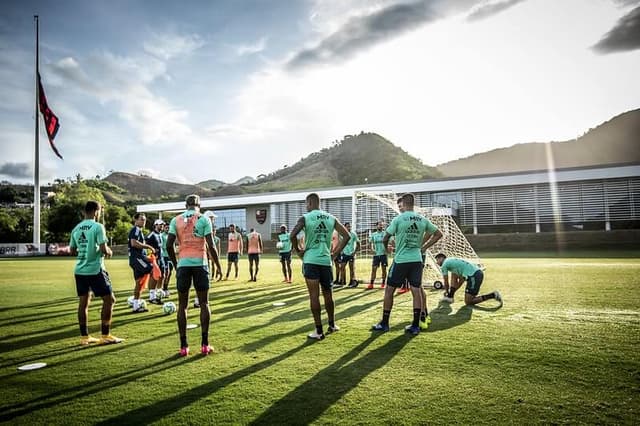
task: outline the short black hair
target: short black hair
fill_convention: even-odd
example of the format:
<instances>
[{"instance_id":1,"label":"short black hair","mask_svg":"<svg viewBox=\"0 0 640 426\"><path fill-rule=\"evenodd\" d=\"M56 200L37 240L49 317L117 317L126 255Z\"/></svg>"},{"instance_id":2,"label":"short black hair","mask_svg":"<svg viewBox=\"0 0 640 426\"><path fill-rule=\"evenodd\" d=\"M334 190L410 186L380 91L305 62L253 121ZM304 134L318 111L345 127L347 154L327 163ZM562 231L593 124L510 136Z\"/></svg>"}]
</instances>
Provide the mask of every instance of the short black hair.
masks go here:
<instances>
[{"instance_id":1,"label":"short black hair","mask_svg":"<svg viewBox=\"0 0 640 426\"><path fill-rule=\"evenodd\" d=\"M88 214L93 213L100 209L100 203L94 200L90 200L85 204L84 211Z\"/></svg>"},{"instance_id":2,"label":"short black hair","mask_svg":"<svg viewBox=\"0 0 640 426\"><path fill-rule=\"evenodd\" d=\"M442 253L438 253L435 257L436 261L437 260L441 258L446 259L447 257L446 255Z\"/></svg>"},{"instance_id":3,"label":"short black hair","mask_svg":"<svg viewBox=\"0 0 640 426\"><path fill-rule=\"evenodd\" d=\"M146 215L145 214L141 212L136 212L138 213L135 213L133 217L134 217L135 220L139 219L142 215L143 216L146 218Z\"/></svg>"},{"instance_id":4,"label":"short black hair","mask_svg":"<svg viewBox=\"0 0 640 426\"><path fill-rule=\"evenodd\" d=\"M413 207L415 204L415 198L414 194L410 193L406 193L401 197L403 204L405 207L409 206Z\"/></svg>"}]
</instances>

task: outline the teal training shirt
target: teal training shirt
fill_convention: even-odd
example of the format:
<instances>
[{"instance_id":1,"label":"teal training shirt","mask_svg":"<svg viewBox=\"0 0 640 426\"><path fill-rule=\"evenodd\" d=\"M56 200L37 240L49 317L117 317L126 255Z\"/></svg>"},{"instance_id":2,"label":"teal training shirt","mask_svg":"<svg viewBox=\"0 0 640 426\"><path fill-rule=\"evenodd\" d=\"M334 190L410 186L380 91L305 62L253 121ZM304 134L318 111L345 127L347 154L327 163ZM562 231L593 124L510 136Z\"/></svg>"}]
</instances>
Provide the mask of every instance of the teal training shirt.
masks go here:
<instances>
[{"instance_id":1,"label":"teal training shirt","mask_svg":"<svg viewBox=\"0 0 640 426\"><path fill-rule=\"evenodd\" d=\"M208 266L208 264L205 245L203 240L203 257L192 257L184 256L186 251L183 249L179 255L178 264L176 267L189 266ZM205 215L201 215L197 219L193 227L193 237L200 238L204 240L205 236L212 233L212 227L211 222ZM173 218L170 223L169 232L171 234L176 235L179 245L181 242L177 233L176 220L186 221L196 213L195 210L188 210L180 215Z\"/></svg>"},{"instance_id":2,"label":"teal training shirt","mask_svg":"<svg viewBox=\"0 0 640 426\"><path fill-rule=\"evenodd\" d=\"M332 215L322 210L314 210L307 213L303 216L305 220L305 250L303 258L303 263L310 264L332 266L331 251L331 239L333 231L335 227L336 218Z\"/></svg>"},{"instance_id":3,"label":"teal training shirt","mask_svg":"<svg viewBox=\"0 0 640 426\"><path fill-rule=\"evenodd\" d=\"M292 249L290 238L290 233L286 232L278 234L278 239L281 244L282 242L282 248L279 249L279 253L286 253L291 251Z\"/></svg>"},{"instance_id":4,"label":"teal training shirt","mask_svg":"<svg viewBox=\"0 0 640 426\"><path fill-rule=\"evenodd\" d=\"M395 217L385 232L395 236L395 251L394 262L401 263L422 262L421 247L425 233L432 234L439 229L425 217L413 211L407 211Z\"/></svg>"},{"instance_id":5,"label":"teal training shirt","mask_svg":"<svg viewBox=\"0 0 640 426\"><path fill-rule=\"evenodd\" d=\"M477 266L462 259L456 258L450 257L452 258L446 258L440 268L443 276L448 276L448 273L451 272L456 274L465 278L465 279L475 274L475 272L479 270Z\"/></svg>"},{"instance_id":6,"label":"teal training shirt","mask_svg":"<svg viewBox=\"0 0 640 426\"><path fill-rule=\"evenodd\" d=\"M104 259L99 247L107 242L106 233L104 226L92 219L85 219L77 225L72 231L69 246L78 250L76 267L74 273L78 275L95 275L99 273L101 269L104 269Z\"/></svg>"},{"instance_id":7,"label":"teal training shirt","mask_svg":"<svg viewBox=\"0 0 640 426\"><path fill-rule=\"evenodd\" d=\"M383 239L385 235L385 231L377 231L372 233L369 239L372 244L373 244L374 248L374 256L386 255L385 249L383 243Z\"/></svg>"},{"instance_id":8,"label":"teal training shirt","mask_svg":"<svg viewBox=\"0 0 640 426\"><path fill-rule=\"evenodd\" d=\"M351 255L355 254L356 244L359 240L358 236L357 235L354 231L350 231L350 239L346 246L344 248L342 253L345 255Z\"/></svg>"}]
</instances>

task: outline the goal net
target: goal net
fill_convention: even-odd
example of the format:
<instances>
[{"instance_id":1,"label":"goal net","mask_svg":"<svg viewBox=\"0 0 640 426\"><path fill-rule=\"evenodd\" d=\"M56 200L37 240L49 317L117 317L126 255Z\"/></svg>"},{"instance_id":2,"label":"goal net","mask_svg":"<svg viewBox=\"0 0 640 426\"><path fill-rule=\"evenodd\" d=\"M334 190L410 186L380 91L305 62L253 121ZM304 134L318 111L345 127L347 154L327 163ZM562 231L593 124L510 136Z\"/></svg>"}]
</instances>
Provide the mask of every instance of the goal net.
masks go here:
<instances>
[{"instance_id":1,"label":"goal net","mask_svg":"<svg viewBox=\"0 0 640 426\"><path fill-rule=\"evenodd\" d=\"M354 210L352 228L358 234L361 244L356 263L357 267L358 278L368 283L371 272L372 258L374 254L372 245L370 241L371 234L376 231L376 224L380 221L385 221L385 227L400 213L397 207L397 196L393 191L375 193L367 192L355 192L354 197ZM440 207L416 207L415 211L428 218L443 233L443 237L425 253L425 267L423 273L423 285L431 285L442 280L440 269L435 260L434 256L439 253L443 253L448 257L457 257L482 267L480 259L454 220L451 209ZM377 277L378 282L381 275L379 271ZM390 262L393 255L389 255Z\"/></svg>"}]
</instances>

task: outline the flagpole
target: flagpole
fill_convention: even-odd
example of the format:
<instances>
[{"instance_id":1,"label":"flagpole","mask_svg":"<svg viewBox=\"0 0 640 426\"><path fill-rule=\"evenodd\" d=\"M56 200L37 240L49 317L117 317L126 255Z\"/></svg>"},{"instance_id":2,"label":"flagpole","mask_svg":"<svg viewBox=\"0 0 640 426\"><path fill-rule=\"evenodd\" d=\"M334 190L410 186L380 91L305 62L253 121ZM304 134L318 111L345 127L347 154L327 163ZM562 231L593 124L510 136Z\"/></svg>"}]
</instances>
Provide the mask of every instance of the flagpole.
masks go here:
<instances>
[{"instance_id":1,"label":"flagpole","mask_svg":"<svg viewBox=\"0 0 640 426\"><path fill-rule=\"evenodd\" d=\"M33 237L33 243L39 252L40 248L40 195L39 172L39 118L38 114L39 102L39 86L38 82L39 68L39 20L38 15L34 15L34 19L36 27L36 31L35 78L35 111L34 115L35 121L35 140L34 163L34 214Z\"/></svg>"}]
</instances>

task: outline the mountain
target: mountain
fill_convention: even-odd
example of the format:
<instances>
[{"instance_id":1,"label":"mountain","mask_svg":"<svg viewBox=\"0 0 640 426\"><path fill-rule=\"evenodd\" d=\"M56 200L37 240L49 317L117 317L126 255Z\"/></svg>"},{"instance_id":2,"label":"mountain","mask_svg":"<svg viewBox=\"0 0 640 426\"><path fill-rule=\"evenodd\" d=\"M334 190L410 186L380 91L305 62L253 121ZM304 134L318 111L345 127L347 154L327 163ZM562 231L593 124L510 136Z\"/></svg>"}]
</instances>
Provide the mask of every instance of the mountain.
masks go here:
<instances>
[{"instance_id":1,"label":"mountain","mask_svg":"<svg viewBox=\"0 0 640 426\"><path fill-rule=\"evenodd\" d=\"M172 200L181 200L188 195L195 193L205 197L209 197L214 195L215 191L196 185L188 185L155 179L150 177L121 172L113 172L103 180L123 189L125 193L118 196L115 200L120 199L133 199ZM112 195L105 193L105 196L108 200Z\"/></svg>"},{"instance_id":2,"label":"mountain","mask_svg":"<svg viewBox=\"0 0 640 426\"><path fill-rule=\"evenodd\" d=\"M226 185L226 183L215 179L210 179L212 180L208 180L197 183L196 185L207 189L215 190L225 185Z\"/></svg>"},{"instance_id":3,"label":"mountain","mask_svg":"<svg viewBox=\"0 0 640 426\"><path fill-rule=\"evenodd\" d=\"M331 147L313 153L294 164L259 178L255 183L240 186L244 193L297 190L325 187L351 185L367 183L379 183L426 179L441 176L437 169L425 165L420 161L378 134L361 132L357 135L347 135L340 141L334 141Z\"/></svg>"},{"instance_id":4,"label":"mountain","mask_svg":"<svg viewBox=\"0 0 640 426\"><path fill-rule=\"evenodd\" d=\"M548 144L555 168L560 168L629 163L640 163L640 108L619 115L604 123L588 131L580 137L569 141L544 143L535 142L518 144L507 148L496 149L438 165L437 169L446 177L477 175L547 169L548 164L546 148Z\"/></svg>"}]
</instances>

